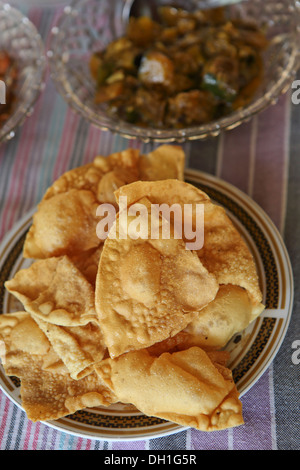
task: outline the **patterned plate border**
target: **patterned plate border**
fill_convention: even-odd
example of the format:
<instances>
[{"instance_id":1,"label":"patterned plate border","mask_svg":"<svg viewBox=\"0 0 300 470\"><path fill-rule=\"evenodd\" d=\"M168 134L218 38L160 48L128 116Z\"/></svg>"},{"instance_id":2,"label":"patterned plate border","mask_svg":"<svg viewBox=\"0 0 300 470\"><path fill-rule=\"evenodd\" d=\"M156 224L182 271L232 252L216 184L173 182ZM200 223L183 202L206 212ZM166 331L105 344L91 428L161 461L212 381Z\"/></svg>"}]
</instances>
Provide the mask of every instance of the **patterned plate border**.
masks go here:
<instances>
[{"instance_id":1,"label":"patterned plate border","mask_svg":"<svg viewBox=\"0 0 300 470\"><path fill-rule=\"evenodd\" d=\"M241 396L249 390L269 366L280 348L289 324L293 305L293 275L288 254L280 234L272 222L262 209L245 194L233 186L213 176L193 170L186 170L186 181L205 191L215 202L223 206L251 249L256 262L260 278L266 309L260 317L244 331L234 337L226 348L231 351L233 357L231 364L233 375ZM158 418L147 417L136 410L123 406L113 406L109 408L97 408L79 411L71 416L45 423L55 429L86 438L110 440L134 440L154 438L183 431L185 428ZM14 311L10 297L5 290L3 284L23 265L22 248L27 231L31 223L33 211L23 218L4 239L0 246L0 312ZM21 408L18 379L6 377L2 366L0 364L0 387L15 404Z\"/></svg>"}]
</instances>

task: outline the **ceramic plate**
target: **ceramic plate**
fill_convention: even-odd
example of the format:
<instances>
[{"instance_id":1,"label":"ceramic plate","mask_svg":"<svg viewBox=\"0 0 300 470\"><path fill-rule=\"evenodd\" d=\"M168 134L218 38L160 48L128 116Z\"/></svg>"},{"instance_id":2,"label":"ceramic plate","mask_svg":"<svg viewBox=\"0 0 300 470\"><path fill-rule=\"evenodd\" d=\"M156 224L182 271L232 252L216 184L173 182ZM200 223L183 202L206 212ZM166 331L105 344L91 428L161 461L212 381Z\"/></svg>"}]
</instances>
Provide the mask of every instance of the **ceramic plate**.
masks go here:
<instances>
[{"instance_id":1,"label":"ceramic plate","mask_svg":"<svg viewBox=\"0 0 300 470\"><path fill-rule=\"evenodd\" d=\"M244 331L234 336L226 348L232 353L230 366L241 397L249 390L268 367L275 356L285 336L291 316L293 300L293 279L290 261L280 234L268 216L248 196L229 184L212 176L196 171L186 170L186 181L198 187L207 193L213 201L223 206L247 243L255 259L259 275L266 308L262 315L257 319ZM148 417L129 406L115 405L108 408L98 408L78 411L73 415L46 424L59 430L82 437L109 440L127 440L150 439L182 431L184 427L156 418ZM26 216L8 235L2 243L0 250L0 312L12 312L20 309L20 304L3 288L3 283L21 269L28 266L28 260L22 259L22 249L27 230L31 225L32 213ZM19 379L5 377L2 366L0 364L0 385L4 392L20 407Z\"/></svg>"}]
</instances>

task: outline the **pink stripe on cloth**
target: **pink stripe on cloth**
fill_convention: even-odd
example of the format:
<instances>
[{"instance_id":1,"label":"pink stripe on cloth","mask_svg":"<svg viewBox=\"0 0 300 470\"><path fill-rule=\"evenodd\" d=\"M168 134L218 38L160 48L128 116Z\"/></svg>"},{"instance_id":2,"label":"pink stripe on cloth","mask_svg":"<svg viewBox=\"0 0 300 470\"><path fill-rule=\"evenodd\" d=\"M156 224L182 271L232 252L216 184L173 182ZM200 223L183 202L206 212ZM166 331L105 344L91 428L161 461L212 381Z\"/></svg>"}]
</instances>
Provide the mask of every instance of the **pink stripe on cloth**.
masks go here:
<instances>
[{"instance_id":1,"label":"pink stripe on cloth","mask_svg":"<svg viewBox=\"0 0 300 470\"><path fill-rule=\"evenodd\" d=\"M19 147L22 146L22 151L20 151L22 158L17 158L11 171L11 175L9 189L6 200L6 206L3 212L3 222L0 231L0 239L4 234L4 233L10 229L15 220L15 212L20 206L20 202L24 186L22 183L25 179L26 171L29 171L30 167L28 164L30 160L32 150L35 144L35 139L32 138L38 126L39 120L39 109L42 104L41 99L37 104L36 112L24 124L20 141L19 142Z\"/></svg>"},{"instance_id":2,"label":"pink stripe on cloth","mask_svg":"<svg viewBox=\"0 0 300 470\"><path fill-rule=\"evenodd\" d=\"M31 22L39 29L41 19L43 11L39 8L32 8L28 13L28 17Z\"/></svg>"},{"instance_id":3,"label":"pink stripe on cloth","mask_svg":"<svg viewBox=\"0 0 300 470\"><path fill-rule=\"evenodd\" d=\"M77 439L76 450L80 450L82 449L82 445L83 439L81 438L79 438Z\"/></svg>"},{"instance_id":4,"label":"pink stripe on cloth","mask_svg":"<svg viewBox=\"0 0 300 470\"><path fill-rule=\"evenodd\" d=\"M41 430L41 423L37 422L36 425L33 438L32 446L32 450L37 450L38 448L39 441L39 437Z\"/></svg>"},{"instance_id":5,"label":"pink stripe on cloth","mask_svg":"<svg viewBox=\"0 0 300 470\"><path fill-rule=\"evenodd\" d=\"M28 420L27 423L25 438L24 443L22 449L23 450L28 450L30 446L29 445L30 440L31 436L32 428L32 422Z\"/></svg>"},{"instance_id":6,"label":"pink stripe on cloth","mask_svg":"<svg viewBox=\"0 0 300 470\"><path fill-rule=\"evenodd\" d=\"M285 198L285 190L286 182L285 178L286 172L285 170L288 158L287 145L287 139L289 135L289 104L290 96L287 94L282 96L276 105L269 108L257 117L257 133L255 153L255 165L253 175L252 197L266 212L271 218L278 228L282 227Z\"/></svg>"},{"instance_id":7,"label":"pink stripe on cloth","mask_svg":"<svg viewBox=\"0 0 300 470\"><path fill-rule=\"evenodd\" d=\"M222 162L219 177L239 188L246 193L248 192L249 184L249 170L251 155L251 146L252 136L253 120L251 122L244 124L229 132L224 133L223 137L222 156Z\"/></svg>"},{"instance_id":8,"label":"pink stripe on cloth","mask_svg":"<svg viewBox=\"0 0 300 470\"><path fill-rule=\"evenodd\" d=\"M48 51L50 48L51 34L50 34L52 29L57 23L62 13L63 13L64 7L62 7L58 6L54 11L53 9L53 15L50 26L49 33L44 41L45 46L45 50Z\"/></svg>"},{"instance_id":9,"label":"pink stripe on cloth","mask_svg":"<svg viewBox=\"0 0 300 470\"><path fill-rule=\"evenodd\" d=\"M2 442L4 442L4 439L6 435L6 426L9 414L9 408L11 407L11 403L9 399L7 398L5 394L0 391L0 409L2 409L2 403L4 403L3 412L4 410L3 416L3 420L1 415L0 419L0 449L2 449Z\"/></svg>"},{"instance_id":10,"label":"pink stripe on cloth","mask_svg":"<svg viewBox=\"0 0 300 470\"><path fill-rule=\"evenodd\" d=\"M85 140L86 141L81 165L84 165L92 162L96 156L98 156L100 153L99 149L101 144L105 137L105 132L103 132L99 129L93 125L91 125L88 130Z\"/></svg>"},{"instance_id":11,"label":"pink stripe on cloth","mask_svg":"<svg viewBox=\"0 0 300 470\"><path fill-rule=\"evenodd\" d=\"M72 156L72 150L76 136L76 131L78 127L79 121L79 116L75 114L72 110L68 109L66 113L64 128L62 134L61 141L58 149L56 162L53 171L53 181L57 179L62 174L67 171L69 162Z\"/></svg>"},{"instance_id":12,"label":"pink stripe on cloth","mask_svg":"<svg viewBox=\"0 0 300 470\"><path fill-rule=\"evenodd\" d=\"M78 437L75 439L76 445L76 450L91 450L93 441L89 439Z\"/></svg>"}]
</instances>

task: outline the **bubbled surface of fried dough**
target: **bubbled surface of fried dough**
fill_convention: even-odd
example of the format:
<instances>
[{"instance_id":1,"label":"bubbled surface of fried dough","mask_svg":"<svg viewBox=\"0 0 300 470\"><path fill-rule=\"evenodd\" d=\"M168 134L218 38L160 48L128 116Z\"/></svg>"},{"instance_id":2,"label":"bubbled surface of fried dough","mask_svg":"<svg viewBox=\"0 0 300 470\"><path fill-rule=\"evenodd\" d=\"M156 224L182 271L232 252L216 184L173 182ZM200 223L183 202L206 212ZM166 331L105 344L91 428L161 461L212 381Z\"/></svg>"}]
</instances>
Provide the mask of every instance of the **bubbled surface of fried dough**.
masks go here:
<instances>
[{"instance_id":1,"label":"bubbled surface of fried dough","mask_svg":"<svg viewBox=\"0 0 300 470\"><path fill-rule=\"evenodd\" d=\"M57 355L58 355L68 370L71 377L75 380L80 379L90 374L93 370L94 364L101 361L105 355L106 349L100 327L97 323L91 322L86 325L70 327L65 327L58 325L52 324L43 320L35 315L32 316L47 337Z\"/></svg>"},{"instance_id":2,"label":"bubbled surface of fried dough","mask_svg":"<svg viewBox=\"0 0 300 470\"><path fill-rule=\"evenodd\" d=\"M140 181L154 181L172 179L184 180L185 158L185 154L180 146L170 145L162 145L147 154L141 155L139 162Z\"/></svg>"},{"instance_id":3,"label":"bubbled surface of fried dough","mask_svg":"<svg viewBox=\"0 0 300 470\"><path fill-rule=\"evenodd\" d=\"M185 347L196 345L206 349L220 349L226 346L228 342L236 333L241 332L261 314L264 308L263 304L254 305L247 294L246 290L240 287L232 285L221 285L215 299L200 312L186 328L184 331L185 335L184 342Z\"/></svg>"},{"instance_id":4,"label":"bubbled surface of fried dough","mask_svg":"<svg viewBox=\"0 0 300 470\"><path fill-rule=\"evenodd\" d=\"M136 182L118 189L115 194L118 202L121 197L127 197L128 206L146 196L152 204L180 204L184 214L184 204L192 204L193 208L198 204L202 204L204 208L204 246L197 251L200 260L210 273L214 274L219 284L231 284L245 288L253 303L257 305L262 303L262 295L257 270L253 256L244 240L227 214L224 208L212 202L208 195L194 186L184 182L175 180L166 181ZM196 218L192 216L193 230L196 230Z\"/></svg>"},{"instance_id":5,"label":"bubbled surface of fried dough","mask_svg":"<svg viewBox=\"0 0 300 470\"><path fill-rule=\"evenodd\" d=\"M130 350L143 348L174 335L185 327L190 322L197 312L214 299L218 289L218 285L214 277L204 268L196 254L187 249L183 241L173 235L170 239L151 239L151 234L146 238L133 239L129 237L123 240L124 233L120 229L121 217L118 216L114 225L116 237L109 235L104 245L97 276L95 294L95 303L98 317L110 355L114 357ZM140 202L146 209L150 220L150 203L145 197ZM158 223L162 224L162 218L158 215ZM135 219L128 216L129 224Z\"/></svg>"},{"instance_id":6,"label":"bubbled surface of fried dough","mask_svg":"<svg viewBox=\"0 0 300 470\"><path fill-rule=\"evenodd\" d=\"M5 283L6 289L18 299L23 305L25 310L48 322L64 326L75 326L84 325L92 321L97 319L94 304L95 293L92 286L70 260L66 255L62 257L52 258L36 261L28 268L18 271L13 278Z\"/></svg>"},{"instance_id":7,"label":"bubbled surface of fried dough","mask_svg":"<svg viewBox=\"0 0 300 470\"><path fill-rule=\"evenodd\" d=\"M90 163L73 169L69 170L64 173L48 188L43 197L43 199L49 199L54 196L58 194L65 193L71 190L86 190L90 191L95 194L97 193L98 184L102 177L104 173L101 168L97 167L92 163Z\"/></svg>"},{"instance_id":8,"label":"bubbled surface of fried dough","mask_svg":"<svg viewBox=\"0 0 300 470\"><path fill-rule=\"evenodd\" d=\"M96 216L96 211L99 204L92 191L72 189L65 193L59 193L48 199L42 200L38 206L37 210L33 216L33 222L26 237L24 245L23 254L24 258L43 259L55 256L68 255L75 255L84 251L97 247L100 243L96 233L96 227L98 220Z\"/></svg>"},{"instance_id":9,"label":"bubbled surface of fried dough","mask_svg":"<svg viewBox=\"0 0 300 470\"><path fill-rule=\"evenodd\" d=\"M78 381L73 379L59 357L53 350L52 345L33 319L26 311L0 315L0 339L5 343L5 355L1 358L7 375L21 378L21 392L22 405L29 419L34 422L41 421L55 420L87 407L102 406L108 406L117 400L115 396L94 371Z\"/></svg>"}]
</instances>

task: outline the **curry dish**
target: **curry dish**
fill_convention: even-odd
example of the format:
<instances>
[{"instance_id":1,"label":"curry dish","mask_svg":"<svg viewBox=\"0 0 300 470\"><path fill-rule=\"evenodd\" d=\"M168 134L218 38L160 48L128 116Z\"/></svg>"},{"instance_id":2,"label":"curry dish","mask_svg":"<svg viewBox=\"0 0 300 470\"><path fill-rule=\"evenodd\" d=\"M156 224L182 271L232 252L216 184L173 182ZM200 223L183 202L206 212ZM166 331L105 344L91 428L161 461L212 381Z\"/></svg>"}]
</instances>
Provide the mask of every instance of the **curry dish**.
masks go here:
<instances>
[{"instance_id":1,"label":"curry dish","mask_svg":"<svg viewBox=\"0 0 300 470\"><path fill-rule=\"evenodd\" d=\"M262 54L267 45L266 35L254 25L242 20L229 19L223 9L190 12L172 7L161 7L157 21L147 17L131 18L126 35L113 41L103 50L93 54L90 61L91 74L96 82L96 91L95 102L106 109L109 114L127 122L144 127L152 127L161 129L180 128L203 124L224 116L247 105L253 97L262 80L263 68Z\"/></svg>"}]
</instances>

